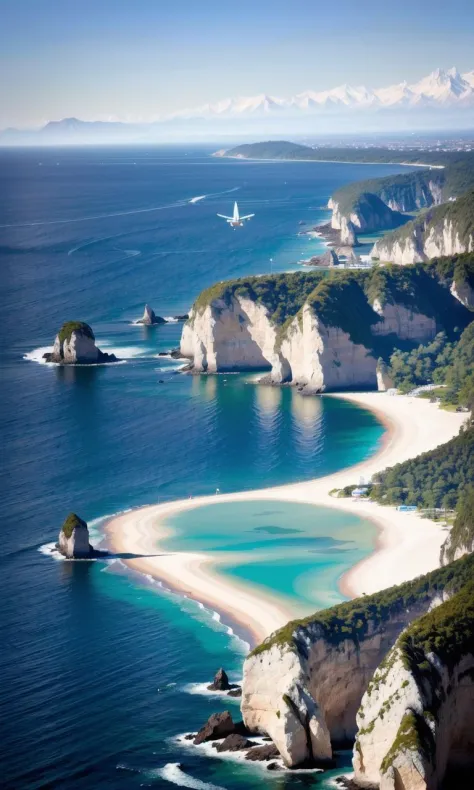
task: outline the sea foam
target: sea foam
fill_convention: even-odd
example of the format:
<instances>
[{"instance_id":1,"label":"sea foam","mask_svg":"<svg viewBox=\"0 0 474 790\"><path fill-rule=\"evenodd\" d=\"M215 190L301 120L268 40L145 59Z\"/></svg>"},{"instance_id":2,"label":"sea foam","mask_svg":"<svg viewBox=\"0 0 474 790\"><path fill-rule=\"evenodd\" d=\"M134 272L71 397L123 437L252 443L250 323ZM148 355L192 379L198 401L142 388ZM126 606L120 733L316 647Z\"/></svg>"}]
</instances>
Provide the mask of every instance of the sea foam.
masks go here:
<instances>
[{"instance_id":1,"label":"sea foam","mask_svg":"<svg viewBox=\"0 0 474 790\"><path fill-rule=\"evenodd\" d=\"M219 786L199 780L181 770L180 763L168 763L162 768L157 770L156 775L172 783L182 787L190 788L194 788L194 790L226 790L220 786Z\"/></svg>"}]
</instances>

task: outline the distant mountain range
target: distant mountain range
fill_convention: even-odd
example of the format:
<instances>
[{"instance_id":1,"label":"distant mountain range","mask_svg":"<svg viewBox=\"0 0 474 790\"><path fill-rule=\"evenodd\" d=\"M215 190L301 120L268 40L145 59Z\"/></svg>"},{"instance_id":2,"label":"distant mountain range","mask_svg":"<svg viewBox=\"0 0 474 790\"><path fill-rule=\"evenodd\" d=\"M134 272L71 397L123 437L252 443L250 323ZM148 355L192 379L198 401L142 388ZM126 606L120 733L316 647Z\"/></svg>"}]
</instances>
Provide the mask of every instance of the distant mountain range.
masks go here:
<instances>
[{"instance_id":1,"label":"distant mountain range","mask_svg":"<svg viewBox=\"0 0 474 790\"><path fill-rule=\"evenodd\" d=\"M362 86L353 87L345 84L329 90L316 92L309 90L287 98L276 97L263 94L251 97L230 98L213 104L206 104L200 107L175 114L173 117L190 118L236 117L259 114L303 112L352 108L356 109L401 108L466 107L474 108L474 70L461 75L454 66L447 71L438 69L419 81L410 85L406 81L384 88L372 90Z\"/></svg>"},{"instance_id":2,"label":"distant mountain range","mask_svg":"<svg viewBox=\"0 0 474 790\"><path fill-rule=\"evenodd\" d=\"M285 98L262 94L250 97L229 98L172 114L149 123L130 123L99 121L85 121L75 118L51 121L41 128L24 130L10 128L0 132L0 145L26 145L139 143L168 142L189 139L217 139L221 136L234 137L266 133L270 135L291 132L301 134L340 131L343 120L351 118L351 131L444 128L474 127L474 70L461 74L454 67L446 71L438 69L412 85L405 82L379 89L369 89L364 86L355 87L345 84L326 91L307 91Z\"/></svg>"}]
</instances>

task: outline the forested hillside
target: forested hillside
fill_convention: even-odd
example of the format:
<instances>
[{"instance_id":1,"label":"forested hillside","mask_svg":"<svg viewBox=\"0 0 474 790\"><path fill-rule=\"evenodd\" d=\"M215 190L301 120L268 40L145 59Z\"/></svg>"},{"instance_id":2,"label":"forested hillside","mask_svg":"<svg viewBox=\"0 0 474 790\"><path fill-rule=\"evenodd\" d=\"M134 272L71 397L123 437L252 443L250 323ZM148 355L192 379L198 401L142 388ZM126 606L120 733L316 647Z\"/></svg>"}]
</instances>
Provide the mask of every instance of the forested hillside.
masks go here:
<instances>
[{"instance_id":1,"label":"forested hillside","mask_svg":"<svg viewBox=\"0 0 474 790\"><path fill-rule=\"evenodd\" d=\"M440 508L455 509L462 495L474 479L474 427L470 426L450 441L434 450L385 470L374 476L370 496L382 504L400 504L415 505L422 508Z\"/></svg>"}]
</instances>

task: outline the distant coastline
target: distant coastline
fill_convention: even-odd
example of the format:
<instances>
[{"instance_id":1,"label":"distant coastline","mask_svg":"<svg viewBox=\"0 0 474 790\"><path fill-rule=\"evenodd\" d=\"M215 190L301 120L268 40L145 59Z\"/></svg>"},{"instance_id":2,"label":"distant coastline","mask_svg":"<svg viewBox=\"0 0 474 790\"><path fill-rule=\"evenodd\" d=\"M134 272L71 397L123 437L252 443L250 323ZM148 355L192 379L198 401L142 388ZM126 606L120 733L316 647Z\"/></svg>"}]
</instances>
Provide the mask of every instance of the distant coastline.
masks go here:
<instances>
[{"instance_id":1,"label":"distant coastline","mask_svg":"<svg viewBox=\"0 0 474 790\"><path fill-rule=\"evenodd\" d=\"M274 163L277 162L302 162L342 164L367 165L380 165L416 167L434 169L445 169L445 165L419 162L389 161L368 161L344 160L339 159L335 160L327 159L305 158L275 157L277 158L254 157L215 152L210 156L217 158L235 159L245 161L253 161Z\"/></svg>"}]
</instances>

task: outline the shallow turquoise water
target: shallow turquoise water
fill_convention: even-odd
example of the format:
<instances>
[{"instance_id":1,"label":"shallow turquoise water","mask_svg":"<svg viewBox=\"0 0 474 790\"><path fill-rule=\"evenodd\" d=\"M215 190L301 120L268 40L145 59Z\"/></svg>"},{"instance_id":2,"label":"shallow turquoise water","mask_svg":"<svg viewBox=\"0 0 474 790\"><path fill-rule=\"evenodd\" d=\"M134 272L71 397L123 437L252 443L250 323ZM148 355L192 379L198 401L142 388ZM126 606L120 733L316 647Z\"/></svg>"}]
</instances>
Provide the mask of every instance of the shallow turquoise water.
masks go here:
<instances>
[{"instance_id":1,"label":"shallow turquoise water","mask_svg":"<svg viewBox=\"0 0 474 790\"><path fill-rule=\"evenodd\" d=\"M370 552L374 545L376 529L372 522L362 519L355 515L307 504L265 500L243 502L219 503L197 508L166 519L175 534L161 543L165 548L172 551L201 551L214 556L219 572L250 584L257 590L278 595L297 613L306 614L344 600L338 586L341 575Z\"/></svg>"}]
</instances>

